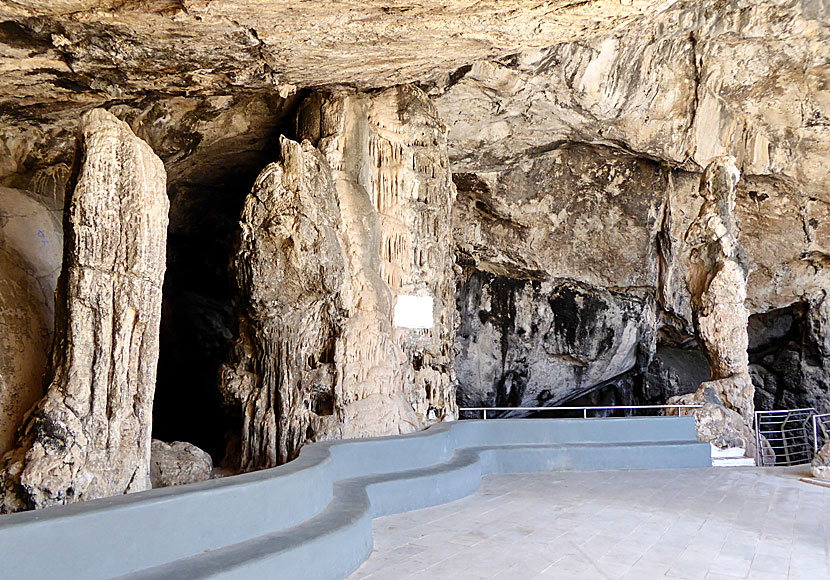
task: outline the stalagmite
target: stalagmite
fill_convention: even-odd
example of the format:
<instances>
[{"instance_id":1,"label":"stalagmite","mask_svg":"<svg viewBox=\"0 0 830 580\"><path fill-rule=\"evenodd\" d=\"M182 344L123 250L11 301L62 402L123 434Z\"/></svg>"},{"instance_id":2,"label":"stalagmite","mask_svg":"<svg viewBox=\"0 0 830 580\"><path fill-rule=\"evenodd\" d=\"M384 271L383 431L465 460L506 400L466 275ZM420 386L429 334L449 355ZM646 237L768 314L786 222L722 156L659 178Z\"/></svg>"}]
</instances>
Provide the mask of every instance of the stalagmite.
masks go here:
<instances>
[{"instance_id":1,"label":"stalagmite","mask_svg":"<svg viewBox=\"0 0 830 580\"><path fill-rule=\"evenodd\" d=\"M343 291L349 315L337 353L337 365L341 374L339 396L344 438L409 432L456 415L453 342L456 323L451 217L455 193L446 152L446 131L428 97L416 87L400 86L369 95L349 92L315 95L304 103L298 115L298 134L316 144L331 165L341 211L344 242L351 274ZM423 329L394 327L394 312L411 296L434 300L432 316Z\"/></svg>"},{"instance_id":2,"label":"stalagmite","mask_svg":"<svg viewBox=\"0 0 830 580\"><path fill-rule=\"evenodd\" d=\"M310 433L334 438L339 430L333 410L336 370L333 361L336 340L340 334L343 316L340 294L345 274L344 257L338 234L340 218L329 170L322 155L307 143L301 144L282 138L280 145L280 160L266 167L258 178L242 212L238 251L232 266L238 287L239 336L235 344L231 362L222 368L223 392L242 406L243 422L241 468L250 469L274 466L294 457Z\"/></svg>"},{"instance_id":3,"label":"stalagmite","mask_svg":"<svg viewBox=\"0 0 830 580\"><path fill-rule=\"evenodd\" d=\"M162 282L164 273L168 204L165 168L147 144L135 137L128 126L104 110L94 110L81 117L76 165L65 212L65 236L63 265L56 298L55 339L46 376L47 394L30 412L22 428L18 447L4 456L0 476L0 510L5 511L43 507L148 489L152 403L155 385Z\"/></svg>"},{"instance_id":4,"label":"stalagmite","mask_svg":"<svg viewBox=\"0 0 830 580\"><path fill-rule=\"evenodd\" d=\"M692 317L697 340L709 364L712 380L701 383L695 393L669 398L668 403L701 404L693 413L697 421L698 438L721 447L742 447L749 457L757 452L751 427L754 419L754 390L748 367L748 311L744 304L746 298L747 258L738 241L737 227L733 214L735 206L735 188L740 176L733 157L722 157L711 162L705 171L700 183L700 193L704 200L697 217L688 228L685 238L691 253L686 282L691 298Z\"/></svg>"},{"instance_id":5,"label":"stalagmite","mask_svg":"<svg viewBox=\"0 0 830 580\"><path fill-rule=\"evenodd\" d=\"M712 380L702 384L699 392L711 387L726 406L740 413L748 423L752 423L754 411L753 397L754 391L748 368L748 336L747 329L749 313L744 304L746 298L747 258L737 239L737 228L733 214L735 206L735 188L740 176L733 158L728 157L714 160L707 168L702 179L700 192L704 199L698 216L689 227L685 238L691 249L690 267L685 280L691 296L693 321L698 341L709 362Z\"/></svg>"},{"instance_id":6,"label":"stalagmite","mask_svg":"<svg viewBox=\"0 0 830 580\"><path fill-rule=\"evenodd\" d=\"M237 308L240 330L231 358L222 371L222 388L243 410L242 467L246 469L271 466L292 459L307 440L405 433L456 415L451 353L455 327L451 210L455 193L447 162L445 130L424 92L403 86L371 95L349 92L311 95L302 105L298 117L298 132L303 144L281 139L281 159L262 172L243 210L238 252L234 265L238 287ZM396 304L412 296L432 305L430 320L417 328L396 327Z\"/></svg>"}]
</instances>

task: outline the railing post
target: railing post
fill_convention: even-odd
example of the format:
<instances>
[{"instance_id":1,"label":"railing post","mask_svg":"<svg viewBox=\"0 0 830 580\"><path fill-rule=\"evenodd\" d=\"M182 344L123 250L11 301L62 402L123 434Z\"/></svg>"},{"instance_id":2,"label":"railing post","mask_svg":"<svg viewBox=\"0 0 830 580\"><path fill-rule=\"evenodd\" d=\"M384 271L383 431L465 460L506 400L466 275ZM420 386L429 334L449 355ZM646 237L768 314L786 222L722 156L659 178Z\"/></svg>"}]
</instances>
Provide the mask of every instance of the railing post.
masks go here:
<instances>
[{"instance_id":1,"label":"railing post","mask_svg":"<svg viewBox=\"0 0 830 580\"><path fill-rule=\"evenodd\" d=\"M761 451L761 436L759 426L760 426L759 419L759 413L756 411L754 414L755 429L756 435L756 466L763 466L763 460L762 462L763 455Z\"/></svg>"},{"instance_id":2,"label":"railing post","mask_svg":"<svg viewBox=\"0 0 830 580\"><path fill-rule=\"evenodd\" d=\"M813 432L814 446L814 458L818 451L818 416L814 414L812 417L813 421Z\"/></svg>"},{"instance_id":3,"label":"railing post","mask_svg":"<svg viewBox=\"0 0 830 580\"><path fill-rule=\"evenodd\" d=\"M587 408L583 408L583 419L587 419Z\"/></svg>"},{"instance_id":4,"label":"railing post","mask_svg":"<svg viewBox=\"0 0 830 580\"><path fill-rule=\"evenodd\" d=\"M483 409L483 420L487 420L487 410L485 409Z\"/></svg>"}]
</instances>

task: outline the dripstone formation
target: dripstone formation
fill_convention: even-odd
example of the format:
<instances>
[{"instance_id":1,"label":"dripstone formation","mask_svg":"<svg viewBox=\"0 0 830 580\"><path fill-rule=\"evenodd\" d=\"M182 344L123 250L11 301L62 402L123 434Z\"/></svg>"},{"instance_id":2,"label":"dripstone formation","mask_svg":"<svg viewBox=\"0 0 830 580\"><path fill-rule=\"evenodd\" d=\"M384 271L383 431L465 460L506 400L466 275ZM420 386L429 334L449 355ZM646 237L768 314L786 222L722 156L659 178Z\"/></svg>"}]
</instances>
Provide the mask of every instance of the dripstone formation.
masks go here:
<instances>
[{"instance_id":1,"label":"dripstone formation","mask_svg":"<svg viewBox=\"0 0 830 580\"><path fill-rule=\"evenodd\" d=\"M0 452L13 449L3 462L8 510L144 488L151 381L157 383L151 426L157 439L189 442L209 452L222 474L288 462L310 440L409 432L458 415L457 405L658 404L677 397L705 405L697 414L700 437L724 447L752 448L751 410L808 406L830 413L830 12L823 0L590 0L348 2L166 1L0 2ZM122 199L136 199L128 217L102 205L107 196L86 196L104 216L89 223L65 217L67 248L54 330L52 308L61 230L52 213L83 180L119 163L126 173L113 172ZM119 299L137 290L126 271L152 254L162 268L166 257L157 381L150 288L132 310L147 326L137 347L119 334L131 312ZM73 170L78 118L98 106L129 125L95 121L119 130L115 159L97 144ZM113 300L74 293L68 273L86 264L78 228L111 247L112 262L85 267L83 281L110 276ZM132 135L142 138L164 164L171 210L166 249L161 233L142 238L135 229L145 214L161 218L160 167ZM123 360L142 370L131 399L102 376L107 365ZM420 304L419 323L397 326L399 304ZM84 308L100 313L99 322L80 327ZM43 384L51 334L57 337Z\"/></svg>"},{"instance_id":2,"label":"dripstone formation","mask_svg":"<svg viewBox=\"0 0 830 580\"><path fill-rule=\"evenodd\" d=\"M748 366L748 325L749 313L744 304L746 298L747 256L739 244L734 214L735 204L735 188L741 175L730 156L714 161L707 167L701 179L700 193L704 200L697 217L691 224L686 234L686 241L690 248L690 263L686 277L687 287L691 296L692 316L696 335L711 370L711 380L702 383L694 394L670 398L668 403L703 404L702 408L694 411L698 424L698 437L704 440L714 440L722 446L743 447L753 456L751 426L754 422L754 389ZM740 434L732 441L724 441L724 432L734 432L736 428ZM728 415L739 413L744 424Z\"/></svg>"},{"instance_id":3,"label":"dripstone formation","mask_svg":"<svg viewBox=\"0 0 830 580\"><path fill-rule=\"evenodd\" d=\"M734 215L735 201L735 188L740 175L732 157L711 162L704 173L700 192L704 200L698 216L687 231L686 241L691 248L690 268L685 279L692 299L693 323L703 351L710 365L712 380L701 385L701 389L711 388L726 405L739 412L747 422L752 422L754 410L753 402L754 390L748 370L748 311L744 305L746 297L747 257L738 242Z\"/></svg>"},{"instance_id":4,"label":"dripstone formation","mask_svg":"<svg viewBox=\"0 0 830 580\"><path fill-rule=\"evenodd\" d=\"M453 266L450 221L455 191L450 177L444 128L425 94L414 87L399 87L371 95L349 92L311 95L301 106L296 120L299 143L283 138L280 143L280 160L263 170L245 204L234 268L239 291L240 331L231 362L223 368L223 390L243 408L241 466L246 469L272 466L294 458L305 441L403 433L455 416L452 344L454 335ZM433 298L433 325L423 330L393 327L393 312L398 295L424 296Z\"/></svg>"},{"instance_id":5,"label":"dripstone formation","mask_svg":"<svg viewBox=\"0 0 830 580\"><path fill-rule=\"evenodd\" d=\"M46 373L48 387L45 397L30 411L22 428L18 447L4 456L0 476L0 510L5 511L42 507L148 489L151 415L156 376L162 280L164 275L168 202L163 165L147 144L135 137L127 125L103 110L93 110L81 118L76 172L67 202L63 267L58 284L55 321L56 338Z\"/></svg>"}]
</instances>

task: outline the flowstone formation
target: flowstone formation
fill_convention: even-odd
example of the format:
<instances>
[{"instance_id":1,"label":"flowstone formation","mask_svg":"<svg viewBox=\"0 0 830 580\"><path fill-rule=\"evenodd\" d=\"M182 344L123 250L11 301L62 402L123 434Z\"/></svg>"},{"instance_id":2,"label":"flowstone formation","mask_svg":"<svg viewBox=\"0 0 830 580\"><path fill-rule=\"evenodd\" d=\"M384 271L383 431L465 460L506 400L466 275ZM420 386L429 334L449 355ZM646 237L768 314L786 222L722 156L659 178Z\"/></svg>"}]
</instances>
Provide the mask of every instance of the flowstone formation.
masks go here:
<instances>
[{"instance_id":1,"label":"flowstone formation","mask_svg":"<svg viewBox=\"0 0 830 580\"><path fill-rule=\"evenodd\" d=\"M296 129L302 144L282 138L280 161L263 170L243 210L238 254L234 262L239 294L240 333L230 362L223 369L223 389L243 410L241 465L244 469L272 466L294 458L306 441L403 433L455 416L452 344L454 334L453 263L450 223L455 192L446 156L446 133L427 97L415 87L398 87L370 95L350 92L311 95L300 107ZM422 329L394 327L394 307L402 295L432 298L432 321Z\"/></svg>"},{"instance_id":2,"label":"flowstone formation","mask_svg":"<svg viewBox=\"0 0 830 580\"><path fill-rule=\"evenodd\" d=\"M0 480L2 512L42 507L149 489L149 468L151 412L155 385L162 282L164 273L168 203L163 165L146 143L135 137L127 125L104 110L94 110L82 116L78 137L77 166L65 212L65 237L63 267L57 289L54 342L46 376L48 388L45 396L29 413L20 433L19 447L4 455Z\"/></svg>"}]
</instances>

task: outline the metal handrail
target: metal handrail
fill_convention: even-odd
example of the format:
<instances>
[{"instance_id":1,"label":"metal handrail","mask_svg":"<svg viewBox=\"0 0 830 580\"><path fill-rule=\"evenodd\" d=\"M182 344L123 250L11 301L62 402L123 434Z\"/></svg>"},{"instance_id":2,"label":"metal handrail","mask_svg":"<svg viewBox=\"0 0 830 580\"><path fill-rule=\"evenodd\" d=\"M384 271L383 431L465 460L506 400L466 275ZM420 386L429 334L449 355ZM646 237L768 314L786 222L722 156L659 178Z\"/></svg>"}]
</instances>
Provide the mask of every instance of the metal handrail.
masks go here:
<instances>
[{"instance_id":1,"label":"metal handrail","mask_svg":"<svg viewBox=\"0 0 830 580\"><path fill-rule=\"evenodd\" d=\"M765 466L770 460L772 465L796 465L810 462L816 449L818 426L815 417L816 411L814 407L806 408L756 411L754 417L756 441L756 464ZM811 446L810 441L811 434L813 440ZM766 446L762 445L763 440Z\"/></svg>"},{"instance_id":2,"label":"metal handrail","mask_svg":"<svg viewBox=\"0 0 830 580\"><path fill-rule=\"evenodd\" d=\"M487 421L487 411L494 411L583 411L583 418L587 418L587 412L590 410L598 410L639 409L677 409L679 415L679 409L684 408L699 408L703 406L698 404L686 405L679 404L675 405L623 405L601 406L562 406L540 407L459 407L459 411L481 411L483 415L483 419Z\"/></svg>"}]
</instances>

